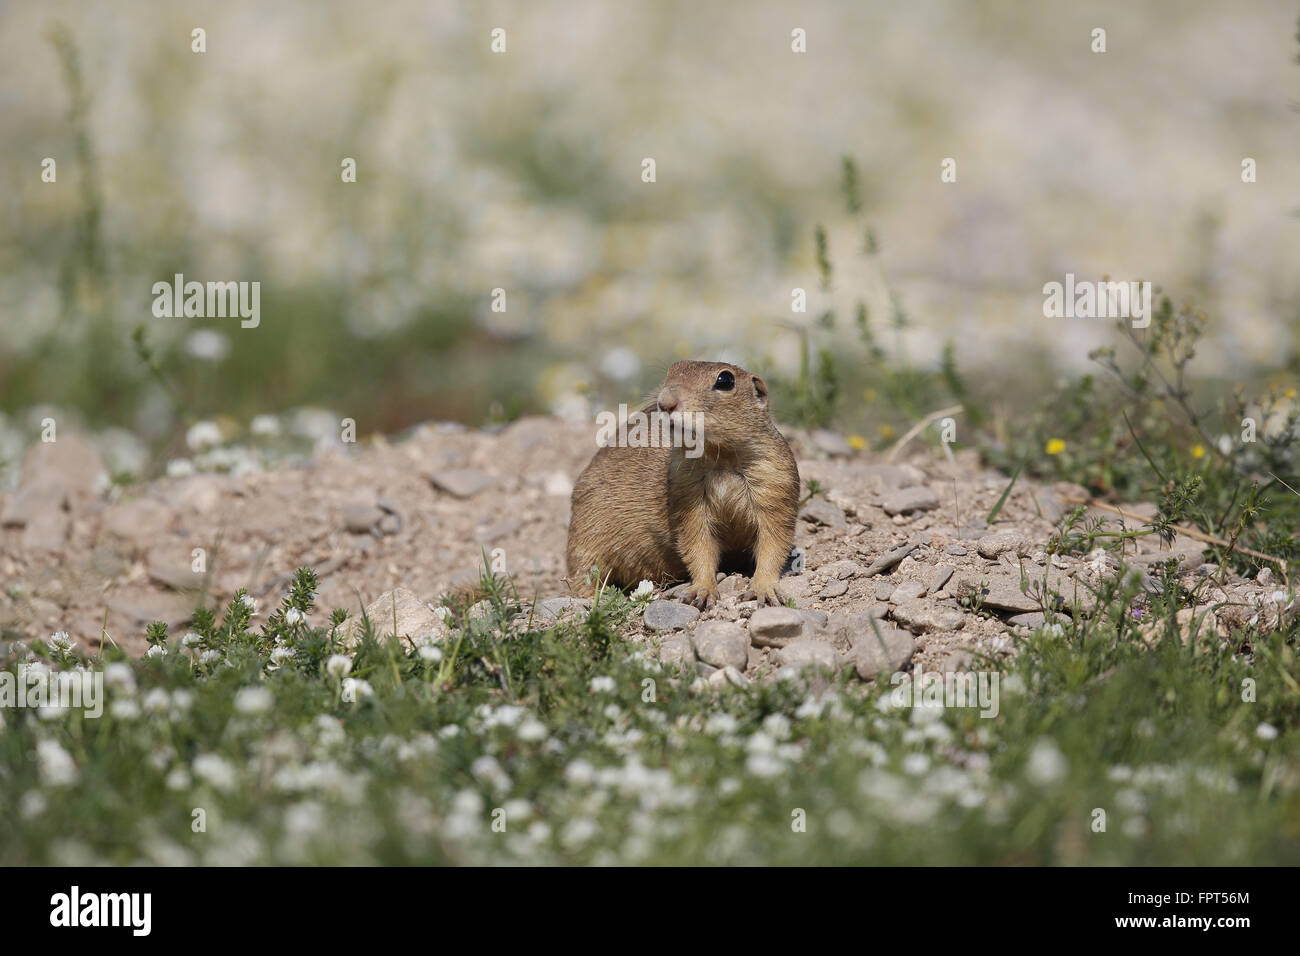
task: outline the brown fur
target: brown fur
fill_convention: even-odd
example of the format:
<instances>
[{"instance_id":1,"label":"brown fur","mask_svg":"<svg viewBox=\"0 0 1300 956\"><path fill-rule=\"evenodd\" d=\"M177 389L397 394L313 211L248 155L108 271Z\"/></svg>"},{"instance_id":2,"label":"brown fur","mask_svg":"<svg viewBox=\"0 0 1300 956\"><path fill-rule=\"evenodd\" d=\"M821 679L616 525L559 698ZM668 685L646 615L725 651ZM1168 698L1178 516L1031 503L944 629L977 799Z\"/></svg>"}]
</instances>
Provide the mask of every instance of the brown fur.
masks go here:
<instances>
[{"instance_id":1,"label":"brown fur","mask_svg":"<svg viewBox=\"0 0 1300 956\"><path fill-rule=\"evenodd\" d=\"M795 457L770 417L765 382L736 365L684 360L672 366L656 398L642 409L648 413L670 410L703 414L703 455L692 459L677 439L671 447L601 447L574 486L566 561L571 585L578 586L592 566L620 587L634 587L643 579L662 586L685 580L692 582L681 599L704 608L717 599L717 572L727 559L744 561L754 568L751 588L741 599L756 598L760 603L781 604L777 581L794 541L800 483ZM734 374L734 389L715 389L720 372Z\"/></svg>"}]
</instances>

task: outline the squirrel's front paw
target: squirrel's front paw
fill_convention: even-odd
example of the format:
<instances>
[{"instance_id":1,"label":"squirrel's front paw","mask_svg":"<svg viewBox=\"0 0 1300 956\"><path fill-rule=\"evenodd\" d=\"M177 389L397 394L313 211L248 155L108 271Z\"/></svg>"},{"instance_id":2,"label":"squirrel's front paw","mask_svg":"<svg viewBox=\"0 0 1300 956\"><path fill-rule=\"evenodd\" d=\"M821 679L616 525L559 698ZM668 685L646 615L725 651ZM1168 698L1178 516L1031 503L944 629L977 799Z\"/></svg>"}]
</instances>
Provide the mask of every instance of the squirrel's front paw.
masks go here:
<instances>
[{"instance_id":1,"label":"squirrel's front paw","mask_svg":"<svg viewBox=\"0 0 1300 956\"><path fill-rule=\"evenodd\" d=\"M692 605L701 610L707 610L717 601L718 593L716 586L693 585L681 592L680 599L683 603Z\"/></svg>"},{"instance_id":2,"label":"squirrel's front paw","mask_svg":"<svg viewBox=\"0 0 1300 956\"><path fill-rule=\"evenodd\" d=\"M753 580L749 589L740 595L739 600L743 601L756 600L760 606L766 605L783 606L785 602L777 589L775 582L765 582L757 580Z\"/></svg>"}]
</instances>

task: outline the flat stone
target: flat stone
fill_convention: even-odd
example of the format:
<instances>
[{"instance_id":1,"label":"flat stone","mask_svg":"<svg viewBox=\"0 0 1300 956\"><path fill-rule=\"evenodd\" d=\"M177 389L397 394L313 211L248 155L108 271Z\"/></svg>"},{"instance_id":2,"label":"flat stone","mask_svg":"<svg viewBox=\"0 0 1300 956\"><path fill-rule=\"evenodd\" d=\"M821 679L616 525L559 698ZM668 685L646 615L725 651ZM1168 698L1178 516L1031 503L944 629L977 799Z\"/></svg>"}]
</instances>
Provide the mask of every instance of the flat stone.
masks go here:
<instances>
[{"instance_id":1,"label":"flat stone","mask_svg":"<svg viewBox=\"0 0 1300 956\"><path fill-rule=\"evenodd\" d=\"M393 636L412 639L429 636L439 641L449 633L447 625L436 612L407 588L398 588L383 593L365 608L365 615L371 623L374 635L381 640ZM346 646L360 641L362 630L362 615L356 615L341 625L337 633Z\"/></svg>"},{"instance_id":2,"label":"flat stone","mask_svg":"<svg viewBox=\"0 0 1300 956\"><path fill-rule=\"evenodd\" d=\"M53 442L38 441L31 446L24 457L18 486L20 490L39 487L60 489L73 498L90 497L98 494L108 476L100 457L93 447L77 435L61 431Z\"/></svg>"},{"instance_id":3,"label":"flat stone","mask_svg":"<svg viewBox=\"0 0 1300 956\"><path fill-rule=\"evenodd\" d=\"M923 583L915 581L903 581L893 588L887 598L891 604L899 604L916 599L925 593L926 587Z\"/></svg>"},{"instance_id":4,"label":"flat stone","mask_svg":"<svg viewBox=\"0 0 1300 956\"><path fill-rule=\"evenodd\" d=\"M902 669L911 660L916 648L915 640L908 632L881 625L878 637L875 632L868 632L855 640L848 657L859 677L864 680L872 680L883 674L892 674Z\"/></svg>"},{"instance_id":5,"label":"flat stone","mask_svg":"<svg viewBox=\"0 0 1300 956\"><path fill-rule=\"evenodd\" d=\"M748 588L749 579L738 573L733 573L724 577L717 585L720 597L728 596L735 597L744 592Z\"/></svg>"},{"instance_id":6,"label":"flat stone","mask_svg":"<svg viewBox=\"0 0 1300 956\"><path fill-rule=\"evenodd\" d=\"M862 575L868 577L890 570L897 565L906 557L916 550L918 544L908 543L895 548L877 557Z\"/></svg>"},{"instance_id":7,"label":"flat stone","mask_svg":"<svg viewBox=\"0 0 1300 956\"><path fill-rule=\"evenodd\" d=\"M841 611L832 615L826 627L826 632L832 640L843 646L849 646L863 635L871 633L873 621L876 627L884 628L892 626L885 621L889 608L884 605L873 605L865 610Z\"/></svg>"},{"instance_id":8,"label":"flat stone","mask_svg":"<svg viewBox=\"0 0 1300 956\"><path fill-rule=\"evenodd\" d=\"M850 560L840 560L819 568L820 572L828 577L845 580L861 575L863 570L859 564Z\"/></svg>"},{"instance_id":9,"label":"flat stone","mask_svg":"<svg viewBox=\"0 0 1300 956\"><path fill-rule=\"evenodd\" d=\"M707 684L714 687L730 686L743 689L750 686L750 681L735 667L726 667L716 671L707 677Z\"/></svg>"},{"instance_id":10,"label":"flat stone","mask_svg":"<svg viewBox=\"0 0 1300 956\"><path fill-rule=\"evenodd\" d=\"M946 584L955 572L955 568L947 565L939 565L931 576L927 586L927 591L932 594L943 589Z\"/></svg>"},{"instance_id":11,"label":"flat stone","mask_svg":"<svg viewBox=\"0 0 1300 956\"><path fill-rule=\"evenodd\" d=\"M1042 585L1042 575L1035 574L1028 577L1031 583L1029 593L1022 593L1018 576L989 573L984 575L956 575L945 590L957 598L974 598L980 593L982 606L993 609L1020 612L1041 611L1041 603L1032 588ZM1049 569L1047 573L1047 587L1060 594L1061 600L1056 602L1058 607L1069 607L1076 598L1082 611L1089 611L1095 607L1095 597L1082 584L1059 572ZM988 585L981 590L980 579L988 580Z\"/></svg>"},{"instance_id":12,"label":"flat stone","mask_svg":"<svg viewBox=\"0 0 1300 956\"><path fill-rule=\"evenodd\" d=\"M1045 614L1036 611L1026 613L1014 614L1007 619L1007 623L1014 626L1025 627L1032 630L1041 626L1045 623Z\"/></svg>"},{"instance_id":13,"label":"flat stone","mask_svg":"<svg viewBox=\"0 0 1300 956\"><path fill-rule=\"evenodd\" d=\"M887 493L882 499L881 506L888 515L895 515L930 510L939 506L940 502L938 493L924 486L918 486L898 490Z\"/></svg>"},{"instance_id":14,"label":"flat stone","mask_svg":"<svg viewBox=\"0 0 1300 956\"><path fill-rule=\"evenodd\" d=\"M22 528L50 513L64 511L67 495L64 489L56 485L36 485L25 488L21 488L9 497L0 516L0 525L9 528Z\"/></svg>"},{"instance_id":15,"label":"flat stone","mask_svg":"<svg viewBox=\"0 0 1300 956\"><path fill-rule=\"evenodd\" d=\"M554 622L569 613L576 615L584 614L592 608L592 600L560 596L547 598L537 602L534 608L534 612L537 618L544 622Z\"/></svg>"},{"instance_id":16,"label":"flat stone","mask_svg":"<svg viewBox=\"0 0 1300 956\"><path fill-rule=\"evenodd\" d=\"M780 594L785 599L798 601L808 597L812 589L812 582L807 574L798 574L784 577L780 579L777 586Z\"/></svg>"},{"instance_id":17,"label":"flat stone","mask_svg":"<svg viewBox=\"0 0 1300 956\"><path fill-rule=\"evenodd\" d=\"M126 541L144 541L155 540L168 532L172 517L172 511L161 502L146 497L117 505L109 509L105 515L102 528L105 533Z\"/></svg>"},{"instance_id":18,"label":"flat stone","mask_svg":"<svg viewBox=\"0 0 1300 956\"><path fill-rule=\"evenodd\" d=\"M1129 561L1147 568L1170 559L1181 560L1179 567L1182 572L1190 571L1200 567L1206 562L1202 553L1203 547L1199 542L1191 541L1185 542L1177 541L1173 549L1148 552L1126 556Z\"/></svg>"},{"instance_id":19,"label":"flat stone","mask_svg":"<svg viewBox=\"0 0 1300 956\"><path fill-rule=\"evenodd\" d=\"M966 619L964 614L959 610L942 607L920 599L914 599L896 605L891 612L891 617L908 629L916 633L925 633L957 630L963 627Z\"/></svg>"},{"instance_id":20,"label":"flat stone","mask_svg":"<svg viewBox=\"0 0 1300 956\"><path fill-rule=\"evenodd\" d=\"M847 520L842 509L821 498L813 498L806 503L799 512L799 516L805 520L813 523L829 527L834 531L842 533L847 529Z\"/></svg>"},{"instance_id":21,"label":"flat stone","mask_svg":"<svg viewBox=\"0 0 1300 956\"><path fill-rule=\"evenodd\" d=\"M882 490L896 490L914 486L918 484L919 480L914 471L908 468L889 464L878 463L863 466L857 470L859 474L872 481Z\"/></svg>"},{"instance_id":22,"label":"flat stone","mask_svg":"<svg viewBox=\"0 0 1300 956\"><path fill-rule=\"evenodd\" d=\"M181 544L164 544L150 549L146 556L146 569L150 579L172 590L183 592L188 592L200 590L204 583L205 573L193 571L193 558L191 549Z\"/></svg>"},{"instance_id":23,"label":"flat stone","mask_svg":"<svg viewBox=\"0 0 1300 956\"><path fill-rule=\"evenodd\" d=\"M739 625L729 621L706 621L698 625L690 638L698 660L719 668L733 667L742 672L748 663L749 635Z\"/></svg>"},{"instance_id":24,"label":"flat stone","mask_svg":"<svg viewBox=\"0 0 1300 956\"><path fill-rule=\"evenodd\" d=\"M115 578L126 573L129 569L129 562L124 556L114 549L106 547L96 547L91 554L91 566L94 571L106 578Z\"/></svg>"},{"instance_id":25,"label":"flat stone","mask_svg":"<svg viewBox=\"0 0 1300 956\"><path fill-rule=\"evenodd\" d=\"M678 601L660 599L651 601L643 615L643 621L648 628L657 631L670 631L685 628L700 617L700 611L694 607Z\"/></svg>"},{"instance_id":26,"label":"flat stone","mask_svg":"<svg viewBox=\"0 0 1300 956\"><path fill-rule=\"evenodd\" d=\"M819 597L824 598L832 598L841 596L847 592L848 588L847 582L842 580L833 579L824 586L819 593Z\"/></svg>"},{"instance_id":27,"label":"flat stone","mask_svg":"<svg viewBox=\"0 0 1300 956\"><path fill-rule=\"evenodd\" d=\"M675 633L661 639L659 646L659 659L666 665L673 665L693 669L696 657L692 641L685 633Z\"/></svg>"},{"instance_id":28,"label":"flat stone","mask_svg":"<svg viewBox=\"0 0 1300 956\"><path fill-rule=\"evenodd\" d=\"M1005 553L1012 553L1018 555L1025 555L1029 553L1030 547L1029 541L1024 535L1013 532L1000 532L980 537L976 544L977 551L982 556L989 559L995 559Z\"/></svg>"},{"instance_id":29,"label":"flat stone","mask_svg":"<svg viewBox=\"0 0 1300 956\"><path fill-rule=\"evenodd\" d=\"M1035 598L1021 592L1018 579L1002 576L987 575L987 585L981 586L981 579L973 576L965 575L957 575L947 587L949 593L960 599L970 599L972 603L978 603L982 606L994 609L1021 612L1031 612L1040 610L1040 604Z\"/></svg>"},{"instance_id":30,"label":"flat stone","mask_svg":"<svg viewBox=\"0 0 1300 956\"><path fill-rule=\"evenodd\" d=\"M356 534L370 533L385 515L384 511L375 505L354 505L343 508L343 524L347 531Z\"/></svg>"},{"instance_id":31,"label":"flat stone","mask_svg":"<svg viewBox=\"0 0 1300 956\"><path fill-rule=\"evenodd\" d=\"M951 544L944 547L944 552L950 555L957 556L966 556L968 553L967 549L959 545Z\"/></svg>"},{"instance_id":32,"label":"flat stone","mask_svg":"<svg viewBox=\"0 0 1300 956\"><path fill-rule=\"evenodd\" d=\"M807 639L797 639L773 652L777 662L783 666L796 668L817 667L833 672L837 669L837 657L834 647L826 642Z\"/></svg>"},{"instance_id":33,"label":"flat stone","mask_svg":"<svg viewBox=\"0 0 1300 956\"><path fill-rule=\"evenodd\" d=\"M459 469L443 469L428 472L426 476L436 488L458 498L469 498L483 491L495 483L493 476L475 469L461 468Z\"/></svg>"},{"instance_id":34,"label":"flat stone","mask_svg":"<svg viewBox=\"0 0 1300 956\"><path fill-rule=\"evenodd\" d=\"M43 509L29 516L23 528L21 546L25 551L40 552L55 552L63 548L67 541L71 528L71 515L65 510L62 502L56 505L52 503L52 498L47 498ZM57 495L66 502L66 494L58 489L51 489L51 495Z\"/></svg>"},{"instance_id":35,"label":"flat stone","mask_svg":"<svg viewBox=\"0 0 1300 956\"><path fill-rule=\"evenodd\" d=\"M802 636L806 619L798 609L779 607L764 607L755 611L750 619L749 631L750 639L753 643L761 646L780 647Z\"/></svg>"},{"instance_id":36,"label":"flat stone","mask_svg":"<svg viewBox=\"0 0 1300 956\"><path fill-rule=\"evenodd\" d=\"M809 629L816 630L826 626L828 622L829 617L826 612L814 609L797 609L805 623L805 630Z\"/></svg>"}]
</instances>

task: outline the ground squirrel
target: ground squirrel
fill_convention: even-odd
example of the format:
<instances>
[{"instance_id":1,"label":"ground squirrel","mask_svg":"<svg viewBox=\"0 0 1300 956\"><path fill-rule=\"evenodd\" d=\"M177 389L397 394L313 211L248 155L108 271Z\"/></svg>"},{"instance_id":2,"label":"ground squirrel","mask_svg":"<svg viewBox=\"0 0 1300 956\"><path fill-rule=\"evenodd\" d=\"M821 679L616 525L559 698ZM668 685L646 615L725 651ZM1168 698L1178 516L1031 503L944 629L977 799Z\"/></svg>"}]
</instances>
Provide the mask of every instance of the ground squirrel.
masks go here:
<instances>
[{"instance_id":1,"label":"ground squirrel","mask_svg":"<svg viewBox=\"0 0 1300 956\"><path fill-rule=\"evenodd\" d=\"M619 587L633 587L645 579L659 586L690 580L681 600L704 609L717 599L717 573L722 566L752 574L751 587L741 598L772 604L783 603L776 584L794 542L800 487L797 464L789 446L770 418L767 385L760 377L730 363L683 361L673 364L658 395L641 410L642 419L665 427L669 440L651 448L641 441L602 446L574 485L566 562L571 584L578 585L593 566Z\"/></svg>"}]
</instances>

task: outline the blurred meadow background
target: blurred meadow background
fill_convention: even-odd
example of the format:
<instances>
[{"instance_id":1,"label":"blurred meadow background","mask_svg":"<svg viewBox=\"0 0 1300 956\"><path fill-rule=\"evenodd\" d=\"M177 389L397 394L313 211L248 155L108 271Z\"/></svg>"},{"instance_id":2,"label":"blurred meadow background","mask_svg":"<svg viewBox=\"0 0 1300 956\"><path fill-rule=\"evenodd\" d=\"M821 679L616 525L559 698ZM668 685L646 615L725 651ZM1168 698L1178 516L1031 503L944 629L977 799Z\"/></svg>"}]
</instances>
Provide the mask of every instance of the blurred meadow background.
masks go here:
<instances>
[{"instance_id":1,"label":"blurred meadow background","mask_svg":"<svg viewBox=\"0 0 1300 956\"><path fill-rule=\"evenodd\" d=\"M1291 2L1012 3L927 0L906 3L472 2L48 2L0 5L0 170L0 461L15 465L45 414L88 427L119 476L155 473L200 419L237 433L255 419L324 438L346 414L363 434L394 432L432 418L483 424L542 410L577 417L641 395L681 356L737 361L774 379L777 415L882 441L937 405L909 378L879 390L883 370L946 371L1008 419L1029 410L1058 377L1077 374L1114 332L1104 319L1044 319L1043 283L1078 278L1144 279L1208 316L1193 370L1209 392L1226 380L1291 387L1300 375L1300 172L1296 6ZM242 330L236 319L154 318L151 286L178 273L197 281L260 281L261 326ZM791 313L793 288L808 290L807 313ZM1242 183L1242 158L1257 161L1258 182ZM957 182L939 181L944 158L957 160ZM506 53L490 52L492 29L506 30ZM343 158L356 159L357 182L341 182ZM1091 52L1095 27L1107 30L1107 53ZM57 182L41 181L43 158L57 160ZM806 30L807 53L791 52L793 29ZM206 30L206 53L191 52L193 28ZM491 310L494 288L506 290L506 312ZM657 181L642 182L644 158L655 159Z\"/></svg>"}]
</instances>

